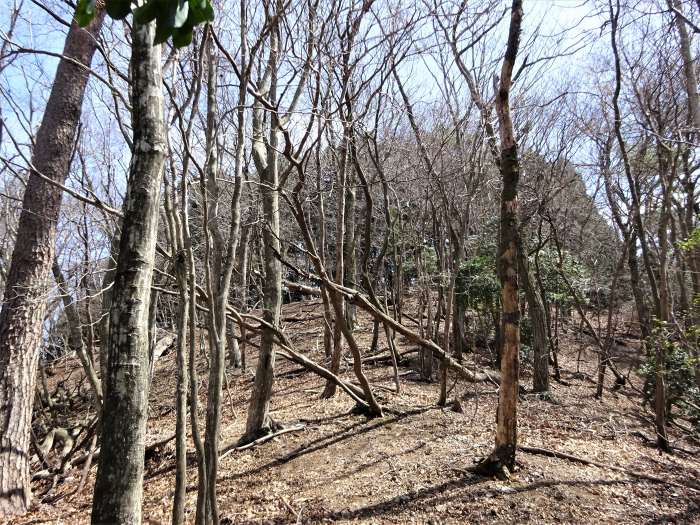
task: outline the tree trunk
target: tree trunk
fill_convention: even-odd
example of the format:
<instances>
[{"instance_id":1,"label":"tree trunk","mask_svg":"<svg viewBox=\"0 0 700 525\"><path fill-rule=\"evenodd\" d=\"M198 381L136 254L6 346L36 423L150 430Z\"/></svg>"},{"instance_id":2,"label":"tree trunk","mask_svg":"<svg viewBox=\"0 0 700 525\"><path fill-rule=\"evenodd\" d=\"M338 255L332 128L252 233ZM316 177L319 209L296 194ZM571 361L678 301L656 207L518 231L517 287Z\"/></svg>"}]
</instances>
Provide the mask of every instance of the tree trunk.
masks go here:
<instances>
[{"instance_id":1,"label":"tree trunk","mask_svg":"<svg viewBox=\"0 0 700 525\"><path fill-rule=\"evenodd\" d=\"M37 365L40 350L49 272L53 262L56 227L62 199L62 190L41 178L37 173L62 184L68 175L77 127L81 116L81 109L88 78L88 71L96 46L96 36L100 31L104 17L104 10L100 9L92 23L83 30L73 21L66 38L63 55L73 60L60 60L41 124L36 136L30 171L17 230L16 241L7 278L0 317L0 516L25 513L31 501L29 466L30 429Z\"/></svg>"},{"instance_id":2,"label":"tree trunk","mask_svg":"<svg viewBox=\"0 0 700 525\"><path fill-rule=\"evenodd\" d=\"M278 151L279 133L276 120L271 117L269 136L266 144L264 140L264 112L261 104L256 102L253 115L253 157L260 177L263 213L263 243L264 273L263 296L263 319L273 327L278 327L282 300L281 287L282 274L281 265L277 257L280 252L280 221L278 183ZM242 442L252 441L264 434L273 430L273 423L269 415L269 408L274 378L275 350L274 345L274 330L264 329L261 338L261 342L252 395L249 406L245 432ZM271 32L269 63L265 75L269 84L261 90L267 93L271 102L275 103L276 99L278 38L278 28L274 27Z\"/></svg>"},{"instance_id":3,"label":"tree trunk","mask_svg":"<svg viewBox=\"0 0 700 525\"><path fill-rule=\"evenodd\" d=\"M642 287L642 280L639 268L639 260L637 254L637 244L636 235L633 228L630 234L631 235L629 251L627 255L628 262L628 266L630 273L630 283L635 303L640 330L641 338L643 341L648 339L651 334L650 323L651 325L649 310Z\"/></svg>"},{"instance_id":4,"label":"tree trunk","mask_svg":"<svg viewBox=\"0 0 700 525\"><path fill-rule=\"evenodd\" d=\"M668 239L668 226L671 219L671 197L673 190L673 175L669 173L669 162L665 151L657 147L657 153L660 175L662 180L663 198L658 229L658 273L659 307L658 318L665 325L670 322L673 309L671 293L669 288L668 265L669 244ZM655 403L655 418L658 448L669 453L670 449L666 427L667 412L666 383L667 374L665 344L656 344Z\"/></svg>"},{"instance_id":5,"label":"tree trunk","mask_svg":"<svg viewBox=\"0 0 700 525\"><path fill-rule=\"evenodd\" d=\"M343 284L348 287L353 288L358 288L355 223L356 223L356 179L355 170L349 167L347 169L347 178L345 186L345 199L344 226L343 230L344 238L343 244L344 258L344 267ZM350 330L354 330L355 326L355 308L351 305L345 305L345 314L348 326Z\"/></svg>"},{"instance_id":6,"label":"tree trunk","mask_svg":"<svg viewBox=\"0 0 700 525\"><path fill-rule=\"evenodd\" d=\"M52 265L52 271L58 287L64 305L64 309L69 328L69 346L78 356L90 385L94 398L94 402L96 413L99 417L101 411L102 399L102 392L100 383L94 368L93 362L86 350L82 335L82 325L77 307L75 301L71 296L67 287L66 281L57 262Z\"/></svg>"},{"instance_id":7,"label":"tree trunk","mask_svg":"<svg viewBox=\"0 0 700 525\"><path fill-rule=\"evenodd\" d=\"M535 287L535 282L530 270L527 254L519 238L517 252L520 279L523 284L528 305L528 309L533 331L533 392L544 393L549 390L549 351L547 333L545 309L540 295Z\"/></svg>"},{"instance_id":8,"label":"tree trunk","mask_svg":"<svg viewBox=\"0 0 700 525\"><path fill-rule=\"evenodd\" d=\"M517 421L516 412L518 393L520 334L520 314L518 298L518 248L517 244L518 228L518 186L520 170L517 145L510 113L509 99L513 68L519 45L520 29L523 15L522 0L513 0L507 46L502 66L496 102L500 133L502 190L501 196L500 229L497 263L501 290L502 313L501 320L501 379L497 412L497 426L494 452L480 464L480 471L507 475L507 471L512 472L515 466L515 455L517 443Z\"/></svg>"},{"instance_id":9,"label":"tree trunk","mask_svg":"<svg viewBox=\"0 0 700 525\"><path fill-rule=\"evenodd\" d=\"M696 132L700 129L700 97L698 93L698 83L695 66L691 51L691 42L687 31L686 24L682 17L676 14L674 18L676 27L678 31L680 40L681 54L683 61L685 80L688 98L688 108L690 115L691 122ZM681 14L683 9L681 0L673 0L673 7Z\"/></svg>"},{"instance_id":10,"label":"tree trunk","mask_svg":"<svg viewBox=\"0 0 700 525\"><path fill-rule=\"evenodd\" d=\"M336 213L335 282L343 283L345 278L346 228L345 214L347 210L347 200L348 194L345 189L347 181L349 147L347 143L349 139L349 131L346 127L340 152L340 161L336 175ZM343 348L343 343L341 323L336 315L342 315L347 321L350 317L347 312L348 306L341 297L340 312L335 307L334 301L327 292L324 298L328 296L328 307L333 309L335 313L333 328L333 348L331 359L330 369L333 374L339 375ZM326 399L333 397L336 392L336 384L328 380L321 394L321 398Z\"/></svg>"},{"instance_id":11,"label":"tree trunk","mask_svg":"<svg viewBox=\"0 0 700 525\"><path fill-rule=\"evenodd\" d=\"M176 261L176 275L178 283L180 301L178 307L176 352L177 374L177 382L175 399L176 407L176 470L175 489L173 497L173 504L172 525L181 525L185 519L185 505L187 481L187 402L188 384L187 349L187 327L189 307L189 297L187 289L187 272L184 254L182 259Z\"/></svg>"},{"instance_id":12,"label":"tree trunk","mask_svg":"<svg viewBox=\"0 0 700 525\"><path fill-rule=\"evenodd\" d=\"M107 387L104 400L102 445L93 499L92 523L140 524L144 462L144 446L148 407L148 356L149 336L148 317L160 205L160 189L165 150L161 80L160 46L154 45L155 23L141 25L134 21L132 32L132 52L131 63L134 148L130 169L110 316L109 353Z\"/></svg>"},{"instance_id":13,"label":"tree trunk","mask_svg":"<svg viewBox=\"0 0 700 525\"><path fill-rule=\"evenodd\" d=\"M108 260L109 267L105 271L102 281L101 312L101 318L99 323L100 343L99 355L101 388L104 396L107 386L108 353L109 327L109 319L113 290L113 284L116 271L116 263L118 256L121 224L121 220L118 227L114 233L110 245L110 256Z\"/></svg>"}]
</instances>

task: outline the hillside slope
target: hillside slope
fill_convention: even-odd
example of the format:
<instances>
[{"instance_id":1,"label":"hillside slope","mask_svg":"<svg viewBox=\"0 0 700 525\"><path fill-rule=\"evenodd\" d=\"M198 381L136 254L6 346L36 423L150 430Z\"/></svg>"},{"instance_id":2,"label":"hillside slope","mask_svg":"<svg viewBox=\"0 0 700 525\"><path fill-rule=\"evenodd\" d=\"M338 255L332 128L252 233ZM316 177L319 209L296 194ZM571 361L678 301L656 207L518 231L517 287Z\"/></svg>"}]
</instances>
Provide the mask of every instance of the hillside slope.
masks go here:
<instances>
[{"instance_id":1,"label":"hillside slope","mask_svg":"<svg viewBox=\"0 0 700 525\"><path fill-rule=\"evenodd\" d=\"M553 381L551 401L524 395L519 406L520 444L551 449L698 488L687 488L641 480L619 472L540 455L519 452L520 468L510 482L478 478L466 470L492 448L497 393L493 385L456 384L448 399L460 399L459 406L437 407L438 385L419 382L408 360L401 365L401 394L395 394L391 367L387 362L368 367L368 374L385 409L385 418L368 420L351 412L354 402L340 392L332 400L318 400L324 381L281 358L273 402L273 417L287 426L304 426L256 447L225 454L218 487L223 523L247 524L288 523L460 523L475 522L550 523L700 523L700 455L696 443L687 442L671 429L675 455L661 455L651 446L651 417L638 409L640 379L632 374L631 384L615 393L607 391L602 401L593 400L595 355L585 350L587 342L565 333L562 358L565 385ZM81 477L77 466L51 490L29 515L9 523L89 523L94 465L82 495L72 495ZM150 524L169 524L174 477L174 442L170 441L148 455L143 514ZM159 360L150 399L149 444L168 438L174 431L175 364L172 353ZM229 370L223 410L223 443L234 443L242 433L252 377ZM287 329L298 349L321 361L322 336L316 303L298 303L284 307L284 316L311 320L289 323ZM189 468L188 521L193 521L196 496L196 466L193 457ZM369 346L372 323L360 316L359 341ZM50 481L36 481L34 488L37 499L51 487ZM348 361L344 363L344 378L352 377ZM399 338L400 351L411 349ZM201 384L200 393L204 397L207 385Z\"/></svg>"}]
</instances>

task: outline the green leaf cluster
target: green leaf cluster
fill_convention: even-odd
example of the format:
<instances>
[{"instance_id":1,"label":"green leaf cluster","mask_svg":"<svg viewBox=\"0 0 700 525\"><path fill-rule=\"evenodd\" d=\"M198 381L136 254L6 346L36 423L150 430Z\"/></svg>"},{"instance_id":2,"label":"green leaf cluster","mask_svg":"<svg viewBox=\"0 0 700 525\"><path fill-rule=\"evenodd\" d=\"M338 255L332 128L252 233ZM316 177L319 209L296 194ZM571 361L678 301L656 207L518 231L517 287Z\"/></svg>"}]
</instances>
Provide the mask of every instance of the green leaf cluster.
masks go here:
<instances>
[{"instance_id":1,"label":"green leaf cluster","mask_svg":"<svg viewBox=\"0 0 700 525\"><path fill-rule=\"evenodd\" d=\"M696 431L700 432L700 392L695 381L695 370L700 364L692 349L692 345L697 343L700 332L700 326L694 325L684 329L682 334L676 333L677 327L657 320L647 343L650 350L646 359L640 367L640 374L646 377L645 388L645 394L649 399L654 395L657 369L662 365L666 386L667 412L671 417L671 405L676 405L684 416L694 424ZM664 357L663 364L658 361L658 354Z\"/></svg>"},{"instance_id":2,"label":"green leaf cluster","mask_svg":"<svg viewBox=\"0 0 700 525\"><path fill-rule=\"evenodd\" d=\"M690 234L688 238L682 241L679 241L678 244L681 249L685 251L689 251L696 247L700 247L700 227L694 229Z\"/></svg>"},{"instance_id":3,"label":"green leaf cluster","mask_svg":"<svg viewBox=\"0 0 700 525\"><path fill-rule=\"evenodd\" d=\"M192 42L194 28L200 24L213 22L214 18L214 11L210 0L145 0L139 4L130 0L106 0L105 7L108 15L116 20L122 19L133 13L134 21L140 24L145 24L155 21L156 25L154 44L164 43L170 38L175 47L185 47ZM96 13L96 0L79 0L76 11L76 20L83 27L90 23Z\"/></svg>"},{"instance_id":4,"label":"green leaf cluster","mask_svg":"<svg viewBox=\"0 0 700 525\"><path fill-rule=\"evenodd\" d=\"M499 301L500 285L495 270L495 258L490 255L477 255L468 259L460 266L455 283L455 292L458 298L468 308L488 310Z\"/></svg>"},{"instance_id":5,"label":"green leaf cluster","mask_svg":"<svg viewBox=\"0 0 700 525\"><path fill-rule=\"evenodd\" d=\"M558 254L552 249L541 250L538 260L542 285L545 291L547 302L568 306L574 302L570 289L562 278L560 272L564 273L579 297L584 300L586 289L590 286L591 276L584 264L568 251L563 251L561 267Z\"/></svg>"}]
</instances>

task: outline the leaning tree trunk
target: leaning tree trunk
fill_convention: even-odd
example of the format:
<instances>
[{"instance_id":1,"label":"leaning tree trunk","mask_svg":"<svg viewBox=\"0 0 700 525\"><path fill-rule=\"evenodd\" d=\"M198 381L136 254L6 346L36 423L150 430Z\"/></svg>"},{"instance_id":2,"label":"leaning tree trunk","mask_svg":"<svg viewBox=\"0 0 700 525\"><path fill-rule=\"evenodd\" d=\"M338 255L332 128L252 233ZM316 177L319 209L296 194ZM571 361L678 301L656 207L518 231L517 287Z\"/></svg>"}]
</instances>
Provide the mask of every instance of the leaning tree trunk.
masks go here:
<instances>
[{"instance_id":1,"label":"leaning tree trunk","mask_svg":"<svg viewBox=\"0 0 700 525\"><path fill-rule=\"evenodd\" d=\"M102 445L93 499L92 523L140 524L144 463L144 446L148 407L149 339L148 319L159 213L161 176L165 153L161 75L160 46L154 45L155 24L142 25L134 22L132 33L132 53L130 66L132 77L132 116L134 152L131 161L109 323L107 386L104 400Z\"/></svg>"},{"instance_id":2,"label":"leaning tree trunk","mask_svg":"<svg viewBox=\"0 0 700 525\"><path fill-rule=\"evenodd\" d=\"M499 124L502 184L499 239L497 263L501 290L502 313L501 320L501 377L497 415L497 428L494 452L480 464L479 471L506 475L514 470L517 441L517 426L516 411L518 392L520 333L520 313L518 297L518 248L517 244L518 228L518 202L519 162L517 145L514 134L509 102L513 68L519 45L520 30L522 19L522 0L513 0L507 46L502 66L496 104Z\"/></svg>"},{"instance_id":3,"label":"leaning tree trunk","mask_svg":"<svg viewBox=\"0 0 700 525\"><path fill-rule=\"evenodd\" d=\"M96 46L96 37L102 25L105 10L100 10L91 24L83 30L74 21L67 34L63 55L68 58L60 60L41 126L37 132L30 170L17 231L16 242L6 283L2 310L0 314L0 516L25 513L31 501L29 459L31 416L50 268L53 262L56 227L62 199L62 190L45 179L62 184L68 175L75 137L88 78L88 71Z\"/></svg>"}]
</instances>

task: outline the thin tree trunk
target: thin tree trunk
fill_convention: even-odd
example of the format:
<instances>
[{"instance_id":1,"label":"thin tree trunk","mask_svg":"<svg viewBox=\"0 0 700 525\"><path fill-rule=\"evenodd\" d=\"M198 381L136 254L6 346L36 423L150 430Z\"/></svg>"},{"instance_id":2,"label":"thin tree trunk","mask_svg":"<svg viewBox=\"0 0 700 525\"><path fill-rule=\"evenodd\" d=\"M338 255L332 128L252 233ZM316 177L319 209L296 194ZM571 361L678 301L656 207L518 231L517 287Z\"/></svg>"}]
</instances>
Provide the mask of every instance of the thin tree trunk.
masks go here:
<instances>
[{"instance_id":1,"label":"thin tree trunk","mask_svg":"<svg viewBox=\"0 0 700 525\"><path fill-rule=\"evenodd\" d=\"M82 335L82 325L77 307L75 301L71 296L68 290L65 278L57 262L53 262L52 269L53 274L58 286L64 306L65 313L69 328L69 345L70 349L76 352L82 365L93 394L96 413L98 417L101 412L102 398L102 392L100 383L91 360L86 350Z\"/></svg>"},{"instance_id":2,"label":"thin tree trunk","mask_svg":"<svg viewBox=\"0 0 700 525\"><path fill-rule=\"evenodd\" d=\"M99 353L100 373L101 388L104 396L107 387L108 363L109 318L112 299L114 278L116 271L116 262L118 257L121 223L119 220L119 225L112 237L110 245L110 256L108 260L108 267L105 272L102 280L101 311L101 318L99 323L100 345Z\"/></svg>"},{"instance_id":3,"label":"thin tree trunk","mask_svg":"<svg viewBox=\"0 0 700 525\"><path fill-rule=\"evenodd\" d=\"M240 204L243 181L243 164L245 117L245 81L239 88L239 103L237 113L237 127L234 188L230 206L230 219L227 241L220 228L219 203L220 192L218 182L220 177L219 154L221 149L219 145L219 121L217 97L218 62L213 43L213 36L209 35L206 41L208 71L207 92L207 118L206 141L207 147L206 180L206 191L202 192L205 229L205 264L209 311L208 320L208 334L210 352L207 412L204 446L207 482L205 486L207 503L205 515L200 515L207 523L216 524L220 522L216 487L219 461L219 441L221 414L221 399L224 380L227 337L227 310L231 284L240 238Z\"/></svg>"},{"instance_id":4,"label":"thin tree trunk","mask_svg":"<svg viewBox=\"0 0 700 525\"><path fill-rule=\"evenodd\" d=\"M675 18L675 24L679 34L681 53L683 61L685 80L688 98L688 107L692 124L696 133L700 130L700 97L698 93L698 82L695 69L696 65L692 56L690 39L687 31L686 24L682 17L676 14ZM681 0L672 0L674 9L681 14L683 9Z\"/></svg>"},{"instance_id":5,"label":"thin tree trunk","mask_svg":"<svg viewBox=\"0 0 700 525\"><path fill-rule=\"evenodd\" d=\"M177 371L176 402L176 470L175 489L173 497L172 525L180 525L184 523L184 512L187 483L187 406L188 384L187 349L187 327L189 308L189 297L187 289L187 271L185 267L186 261L183 253L182 258L177 260L175 269L180 295L178 308L176 354Z\"/></svg>"},{"instance_id":6,"label":"thin tree trunk","mask_svg":"<svg viewBox=\"0 0 700 525\"><path fill-rule=\"evenodd\" d=\"M347 143L349 131L345 128L340 155L340 164L337 171L336 192L336 217L335 278L336 282L343 282L345 277L345 265L346 243L347 238L345 230L346 226L345 214L347 210L347 193L345 189L347 179L349 147ZM333 326L333 351L331 357L330 369L332 373L338 375L340 371L340 365L343 349L343 342L341 324L337 318L339 312L335 307L334 300L329 297L329 308L335 312L335 320ZM328 381L320 397L326 399L333 397L337 391L335 383ZM340 313L347 321L347 305L341 297ZM330 295L328 291L325 295Z\"/></svg>"},{"instance_id":7,"label":"thin tree trunk","mask_svg":"<svg viewBox=\"0 0 700 525\"><path fill-rule=\"evenodd\" d=\"M666 151L659 147L657 153L660 175L662 182L663 198L658 229L658 256L659 320L665 324L670 322L673 309L671 293L669 288L668 269L668 256L669 252L668 233L668 224L671 219L671 199L673 188L672 184L673 178L668 172L669 166ZM666 381L666 359L665 344L656 344L655 400L655 418L658 448L666 452L671 452L666 427L667 412Z\"/></svg>"},{"instance_id":8,"label":"thin tree trunk","mask_svg":"<svg viewBox=\"0 0 700 525\"><path fill-rule=\"evenodd\" d=\"M343 284L348 287L354 288L358 287L357 266L355 222L356 220L356 191L355 187L356 183L355 169L347 168L347 178L345 186L344 219L343 236L344 234L343 247L344 255ZM351 305L345 305L345 314L348 326L350 330L354 330L355 320L355 308Z\"/></svg>"},{"instance_id":9,"label":"thin tree trunk","mask_svg":"<svg viewBox=\"0 0 700 525\"><path fill-rule=\"evenodd\" d=\"M598 378L595 397L601 400L603 393L605 372L610 360L610 351L613 341L613 313L615 309L617 287L618 283L619 277L622 272L627 254L628 245L626 242L623 246L623 253L615 269L610 289L610 295L608 308L607 325L606 330L607 334L605 344L599 355L598 372Z\"/></svg>"},{"instance_id":10,"label":"thin tree trunk","mask_svg":"<svg viewBox=\"0 0 700 525\"><path fill-rule=\"evenodd\" d=\"M187 260L185 247L183 226L177 213L173 208L175 197L174 191L171 193L168 177L165 176L165 208L170 242L173 255L172 259L179 295L179 299L176 326L177 333L176 352L177 378L175 396L176 418L176 433L175 437L176 459L175 487L173 496L172 525L182 525L184 521L187 478L187 404L188 382L189 378L187 364L187 332L189 308L188 279ZM175 171L172 155L169 155L171 171L174 177ZM183 190L182 195L184 206L187 192ZM184 182L186 189L186 178Z\"/></svg>"},{"instance_id":11,"label":"thin tree trunk","mask_svg":"<svg viewBox=\"0 0 700 525\"><path fill-rule=\"evenodd\" d=\"M517 254L520 279L524 286L533 333L533 392L544 393L549 390L549 351L547 335L545 309L540 295L535 287L534 278L531 274L526 250L522 245L522 241L518 238L518 249Z\"/></svg>"},{"instance_id":12,"label":"thin tree trunk","mask_svg":"<svg viewBox=\"0 0 700 525\"><path fill-rule=\"evenodd\" d=\"M480 471L506 475L514 470L517 441L517 421L516 412L518 393L520 334L519 326L520 316L518 297L518 203L517 199L520 170L517 145L514 134L509 102L513 68L518 50L521 24L523 15L522 0L513 0L507 46L502 66L496 102L501 148L500 167L503 183L501 197L500 228L497 263L501 289L502 314L501 321L501 377L497 415L495 450L480 465Z\"/></svg>"}]
</instances>

